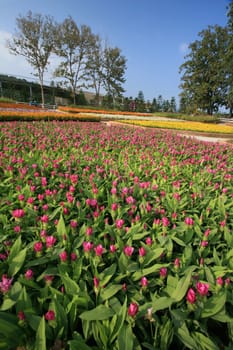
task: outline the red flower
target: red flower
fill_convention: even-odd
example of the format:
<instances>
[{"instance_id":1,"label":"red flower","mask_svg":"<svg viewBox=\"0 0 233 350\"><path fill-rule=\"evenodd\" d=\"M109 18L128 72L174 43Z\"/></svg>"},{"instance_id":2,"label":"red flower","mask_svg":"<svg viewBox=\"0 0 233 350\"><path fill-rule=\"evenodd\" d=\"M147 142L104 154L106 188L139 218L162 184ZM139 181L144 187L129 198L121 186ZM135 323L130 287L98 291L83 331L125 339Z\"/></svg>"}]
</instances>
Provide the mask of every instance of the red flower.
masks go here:
<instances>
[{"instance_id":1,"label":"red flower","mask_svg":"<svg viewBox=\"0 0 233 350\"><path fill-rule=\"evenodd\" d=\"M202 296L206 296L208 294L209 288L209 284L207 283L197 282L196 286L197 290L198 293Z\"/></svg>"},{"instance_id":2,"label":"red flower","mask_svg":"<svg viewBox=\"0 0 233 350\"><path fill-rule=\"evenodd\" d=\"M97 256L102 256L103 252L104 254L104 249L102 245L100 244L98 245L94 248L94 249Z\"/></svg>"},{"instance_id":3,"label":"red flower","mask_svg":"<svg viewBox=\"0 0 233 350\"><path fill-rule=\"evenodd\" d=\"M52 310L47 310L49 311L45 314L45 318L47 321L51 321L55 320L55 312Z\"/></svg>"},{"instance_id":4,"label":"red flower","mask_svg":"<svg viewBox=\"0 0 233 350\"><path fill-rule=\"evenodd\" d=\"M191 287L188 291L186 298L186 299L190 304L194 304L196 301L196 294L195 292Z\"/></svg>"},{"instance_id":5,"label":"red flower","mask_svg":"<svg viewBox=\"0 0 233 350\"><path fill-rule=\"evenodd\" d=\"M12 213L13 217L17 219L24 217L25 213L23 209L15 209Z\"/></svg>"},{"instance_id":6,"label":"red flower","mask_svg":"<svg viewBox=\"0 0 233 350\"><path fill-rule=\"evenodd\" d=\"M134 248L130 246L125 246L124 249L124 254L127 256L131 256L133 254Z\"/></svg>"},{"instance_id":7,"label":"red flower","mask_svg":"<svg viewBox=\"0 0 233 350\"><path fill-rule=\"evenodd\" d=\"M138 307L137 303L132 302L129 306L128 309L128 315L132 317L135 317L138 311Z\"/></svg>"}]
</instances>

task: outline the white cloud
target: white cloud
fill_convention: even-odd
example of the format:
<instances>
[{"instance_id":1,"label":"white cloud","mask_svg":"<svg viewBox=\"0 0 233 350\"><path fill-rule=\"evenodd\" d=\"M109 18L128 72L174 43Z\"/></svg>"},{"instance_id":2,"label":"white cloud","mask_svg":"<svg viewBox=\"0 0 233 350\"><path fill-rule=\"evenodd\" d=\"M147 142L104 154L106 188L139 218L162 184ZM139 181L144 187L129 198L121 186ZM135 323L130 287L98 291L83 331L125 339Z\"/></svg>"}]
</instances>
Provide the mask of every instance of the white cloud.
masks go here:
<instances>
[{"instance_id":1,"label":"white cloud","mask_svg":"<svg viewBox=\"0 0 233 350\"><path fill-rule=\"evenodd\" d=\"M181 43L179 47L179 51L183 54L186 54L188 50L188 46L190 46L186 43Z\"/></svg>"}]
</instances>

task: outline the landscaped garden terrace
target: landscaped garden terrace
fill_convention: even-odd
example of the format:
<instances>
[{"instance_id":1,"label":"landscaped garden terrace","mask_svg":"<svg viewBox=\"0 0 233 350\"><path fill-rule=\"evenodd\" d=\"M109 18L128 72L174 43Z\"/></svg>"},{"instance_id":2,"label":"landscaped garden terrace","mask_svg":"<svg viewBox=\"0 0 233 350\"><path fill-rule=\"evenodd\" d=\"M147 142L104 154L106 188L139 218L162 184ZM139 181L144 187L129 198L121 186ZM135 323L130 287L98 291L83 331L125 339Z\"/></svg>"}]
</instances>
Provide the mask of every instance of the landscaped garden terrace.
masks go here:
<instances>
[{"instance_id":1,"label":"landscaped garden terrace","mask_svg":"<svg viewBox=\"0 0 233 350\"><path fill-rule=\"evenodd\" d=\"M170 131L148 128L130 128L126 125L109 125L97 122L59 121L13 121L0 123L1 154L0 161L0 324L0 349L32 349L36 350L57 349L114 349L118 350L153 349L195 349L199 350L228 349L233 348L233 286L233 146L225 144L200 142L179 136Z\"/></svg>"}]
</instances>

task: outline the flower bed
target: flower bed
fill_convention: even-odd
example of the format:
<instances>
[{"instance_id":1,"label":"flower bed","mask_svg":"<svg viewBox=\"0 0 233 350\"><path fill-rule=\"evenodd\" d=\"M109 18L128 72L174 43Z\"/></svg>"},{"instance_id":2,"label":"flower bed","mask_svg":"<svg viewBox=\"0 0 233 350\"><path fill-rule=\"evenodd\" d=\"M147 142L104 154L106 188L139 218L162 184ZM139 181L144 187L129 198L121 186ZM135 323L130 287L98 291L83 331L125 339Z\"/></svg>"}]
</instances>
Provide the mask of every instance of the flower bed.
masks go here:
<instances>
[{"instance_id":1,"label":"flower bed","mask_svg":"<svg viewBox=\"0 0 233 350\"><path fill-rule=\"evenodd\" d=\"M54 111L42 111L44 110L36 111L13 110L9 111L10 110L0 110L0 121L33 121L58 120L62 121L66 120L87 121L93 121L97 122L101 120L100 116L81 113L79 114L66 113L62 113Z\"/></svg>"},{"instance_id":2,"label":"flower bed","mask_svg":"<svg viewBox=\"0 0 233 350\"><path fill-rule=\"evenodd\" d=\"M13 349L18 346L37 350L56 349L162 349L229 349L233 347L232 327L233 317L232 313L233 295L232 289L233 255L233 172L232 146L199 142L155 129L135 129L122 126L109 126L98 123L54 122L0 122L1 153L0 211L0 349Z\"/></svg>"},{"instance_id":3,"label":"flower bed","mask_svg":"<svg viewBox=\"0 0 233 350\"><path fill-rule=\"evenodd\" d=\"M116 115L126 115L145 116L150 116L154 115L151 113L147 113L133 112L125 111L127 112L121 111L105 110L97 109L79 108L67 106L59 106L58 108L59 110L71 113L95 113L99 114Z\"/></svg>"},{"instance_id":4,"label":"flower bed","mask_svg":"<svg viewBox=\"0 0 233 350\"><path fill-rule=\"evenodd\" d=\"M161 128L167 129L182 130L195 131L209 133L216 133L233 134L233 126L230 125L212 124L198 122L186 121L178 120L180 121L165 121L157 120L159 121L153 120L124 120L126 119L118 121L122 123L135 125L144 127Z\"/></svg>"}]
</instances>

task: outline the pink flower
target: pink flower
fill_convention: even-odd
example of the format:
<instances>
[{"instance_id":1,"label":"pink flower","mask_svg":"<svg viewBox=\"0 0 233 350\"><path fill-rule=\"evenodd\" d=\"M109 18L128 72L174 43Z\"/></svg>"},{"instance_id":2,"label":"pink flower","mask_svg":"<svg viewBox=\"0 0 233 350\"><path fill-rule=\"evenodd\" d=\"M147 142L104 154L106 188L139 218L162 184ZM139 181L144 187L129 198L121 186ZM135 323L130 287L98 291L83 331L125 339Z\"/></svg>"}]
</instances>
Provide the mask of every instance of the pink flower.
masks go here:
<instances>
[{"instance_id":1,"label":"pink flower","mask_svg":"<svg viewBox=\"0 0 233 350\"><path fill-rule=\"evenodd\" d=\"M116 203L112 203L111 208L113 211L116 211L118 207L118 204Z\"/></svg>"},{"instance_id":2,"label":"pink flower","mask_svg":"<svg viewBox=\"0 0 233 350\"><path fill-rule=\"evenodd\" d=\"M128 308L128 315L132 317L135 317L137 313L139 308L138 307L137 303L132 302L132 304L131 302Z\"/></svg>"},{"instance_id":3,"label":"pink flower","mask_svg":"<svg viewBox=\"0 0 233 350\"><path fill-rule=\"evenodd\" d=\"M167 268L163 267L160 269L160 276L161 278L165 278L167 275Z\"/></svg>"},{"instance_id":4,"label":"pink flower","mask_svg":"<svg viewBox=\"0 0 233 350\"><path fill-rule=\"evenodd\" d=\"M102 256L103 252L104 254L104 249L102 245L100 244L98 245L94 248L94 249L97 256Z\"/></svg>"},{"instance_id":5,"label":"pink flower","mask_svg":"<svg viewBox=\"0 0 233 350\"><path fill-rule=\"evenodd\" d=\"M119 230L120 229L122 228L124 224L124 220L122 219L116 219L116 226Z\"/></svg>"},{"instance_id":6,"label":"pink flower","mask_svg":"<svg viewBox=\"0 0 233 350\"><path fill-rule=\"evenodd\" d=\"M142 287L147 287L148 285L148 279L146 277L142 277L140 283Z\"/></svg>"},{"instance_id":7,"label":"pink flower","mask_svg":"<svg viewBox=\"0 0 233 350\"><path fill-rule=\"evenodd\" d=\"M196 294L195 292L191 287L188 291L187 296L186 294L186 299L190 304L194 304L196 301Z\"/></svg>"},{"instance_id":8,"label":"pink flower","mask_svg":"<svg viewBox=\"0 0 233 350\"><path fill-rule=\"evenodd\" d=\"M55 312L52 310L47 310L49 311L45 314L45 318L47 321L51 321L55 320Z\"/></svg>"},{"instance_id":9,"label":"pink flower","mask_svg":"<svg viewBox=\"0 0 233 350\"><path fill-rule=\"evenodd\" d=\"M90 252L90 251L93 247L93 243L89 242L85 242L87 241L83 242L84 253L85 252Z\"/></svg>"},{"instance_id":10,"label":"pink flower","mask_svg":"<svg viewBox=\"0 0 233 350\"><path fill-rule=\"evenodd\" d=\"M203 283L198 281L196 285L197 291L201 296L206 296L208 294L209 288L209 284L207 283Z\"/></svg>"},{"instance_id":11,"label":"pink flower","mask_svg":"<svg viewBox=\"0 0 233 350\"><path fill-rule=\"evenodd\" d=\"M35 242L34 245L34 251L37 252L37 253L42 251L43 247L43 243L41 242Z\"/></svg>"},{"instance_id":12,"label":"pink flower","mask_svg":"<svg viewBox=\"0 0 233 350\"><path fill-rule=\"evenodd\" d=\"M47 285L51 285L52 282L54 278L54 276L50 275L45 275L44 278L45 282Z\"/></svg>"},{"instance_id":13,"label":"pink flower","mask_svg":"<svg viewBox=\"0 0 233 350\"><path fill-rule=\"evenodd\" d=\"M65 251L61 252L59 255L60 259L62 262L66 262L67 260L67 252Z\"/></svg>"},{"instance_id":14,"label":"pink flower","mask_svg":"<svg viewBox=\"0 0 233 350\"><path fill-rule=\"evenodd\" d=\"M25 273L25 275L24 275L26 279L30 280L31 279L32 279L34 273L33 272L31 269L28 269Z\"/></svg>"},{"instance_id":15,"label":"pink flower","mask_svg":"<svg viewBox=\"0 0 233 350\"><path fill-rule=\"evenodd\" d=\"M144 247L140 247L139 250L139 256L142 257L146 255L146 251Z\"/></svg>"},{"instance_id":16,"label":"pink flower","mask_svg":"<svg viewBox=\"0 0 233 350\"><path fill-rule=\"evenodd\" d=\"M43 217L42 215L40 219L42 223L48 223L49 219L49 216L47 215L43 215Z\"/></svg>"},{"instance_id":17,"label":"pink flower","mask_svg":"<svg viewBox=\"0 0 233 350\"><path fill-rule=\"evenodd\" d=\"M146 240L146 244L149 246L151 246L153 242L151 238L152 237L147 237Z\"/></svg>"},{"instance_id":18,"label":"pink flower","mask_svg":"<svg viewBox=\"0 0 233 350\"><path fill-rule=\"evenodd\" d=\"M94 287L97 288L98 288L99 284L99 279L95 276L93 279Z\"/></svg>"},{"instance_id":19,"label":"pink flower","mask_svg":"<svg viewBox=\"0 0 233 350\"><path fill-rule=\"evenodd\" d=\"M2 274L2 281L0 283L0 292L5 293L7 293L9 290L10 289L13 278L8 279L7 277L8 276L4 274L3 276Z\"/></svg>"},{"instance_id":20,"label":"pink flower","mask_svg":"<svg viewBox=\"0 0 233 350\"><path fill-rule=\"evenodd\" d=\"M42 186L46 186L47 185L47 181L46 177L43 177L42 176L41 181Z\"/></svg>"},{"instance_id":21,"label":"pink flower","mask_svg":"<svg viewBox=\"0 0 233 350\"><path fill-rule=\"evenodd\" d=\"M194 224L194 220L192 218L188 217L186 217L185 220L185 224L189 226L195 225Z\"/></svg>"},{"instance_id":22,"label":"pink flower","mask_svg":"<svg viewBox=\"0 0 233 350\"><path fill-rule=\"evenodd\" d=\"M20 233L21 229L22 228L18 225L14 227L14 232L16 233Z\"/></svg>"},{"instance_id":23,"label":"pink flower","mask_svg":"<svg viewBox=\"0 0 233 350\"><path fill-rule=\"evenodd\" d=\"M175 269L176 267L178 269L180 266L180 259L178 258L176 258L174 262Z\"/></svg>"},{"instance_id":24,"label":"pink flower","mask_svg":"<svg viewBox=\"0 0 233 350\"><path fill-rule=\"evenodd\" d=\"M109 248L111 253L114 253L116 250L116 246L112 244L112 246L111 244Z\"/></svg>"},{"instance_id":25,"label":"pink flower","mask_svg":"<svg viewBox=\"0 0 233 350\"><path fill-rule=\"evenodd\" d=\"M133 252L134 252L134 248L130 246L125 246L123 252L124 250L124 254L127 256L132 256Z\"/></svg>"},{"instance_id":26,"label":"pink flower","mask_svg":"<svg viewBox=\"0 0 233 350\"><path fill-rule=\"evenodd\" d=\"M12 213L13 217L17 219L24 217L25 213L26 212L22 209L15 209Z\"/></svg>"},{"instance_id":27,"label":"pink flower","mask_svg":"<svg viewBox=\"0 0 233 350\"><path fill-rule=\"evenodd\" d=\"M77 258L77 254L75 252L71 252L70 257L71 261L75 261Z\"/></svg>"},{"instance_id":28,"label":"pink flower","mask_svg":"<svg viewBox=\"0 0 233 350\"><path fill-rule=\"evenodd\" d=\"M56 238L55 237L51 235L52 236L46 236L45 240L46 238L46 248L50 248L53 247L56 242Z\"/></svg>"},{"instance_id":29,"label":"pink flower","mask_svg":"<svg viewBox=\"0 0 233 350\"><path fill-rule=\"evenodd\" d=\"M162 225L165 227L169 226L170 223L168 218L166 217L162 217Z\"/></svg>"},{"instance_id":30,"label":"pink flower","mask_svg":"<svg viewBox=\"0 0 233 350\"><path fill-rule=\"evenodd\" d=\"M216 282L219 286L223 286L224 282L224 281L222 277L218 277L216 280Z\"/></svg>"},{"instance_id":31,"label":"pink flower","mask_svg":"<svg viewBox=\"0 0 233 350\"><path fill-rule=\"evenodd\" d=\"M25 320L25 315L23 311L19 311L17 315L18 319L21 321Z\"/></svg>"},{"instance_id":32,"label":"pink flower","mask_svg":"<svg viewBox=\"0 0 233 350\"><path fill-rule=\"evenodd\" d=\"M204 240L201 242L201 247L207 247L208 245L208 241Z\"/></svg>"},{"instance_id":33,"label":"pink flower","mask_svg":"<svg viewBox=\"0 0 233 350\"><path fill-rule=\"evenodd\" d=\"M87 227L86 230L86 234L87 236L91 236L93 232L93 231L92 227Z\"/></svg>"},{"instance_id":34,"label":"pink flower","mask_svg":"<svg viewBox=\"0 0 233 350\"><path fill-rule=\"evenodd\" d=\"M19 194L18 197L19 202L20 201L24 201L25 197L23 194Z\"/></svg>"},{"instance_id":35,"label":"pink flower","mask_svg":"<svg viewBox=\"0 0 233 350\"><path fill-rule=\"evenodd\" d=\"M70 225L72 228L76 228L78 224L77 221L73 220L70 221Z\"/></svg>"}]
</instances>

